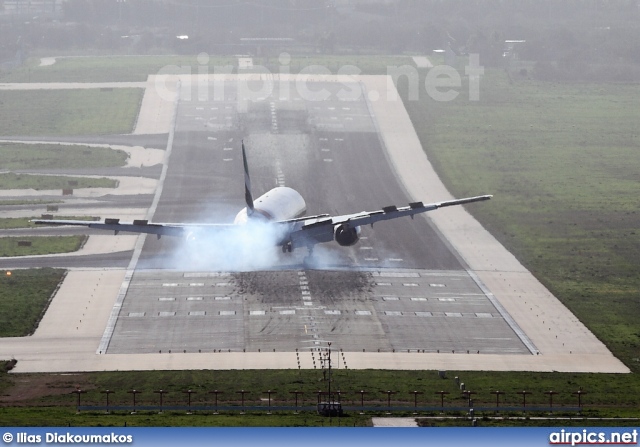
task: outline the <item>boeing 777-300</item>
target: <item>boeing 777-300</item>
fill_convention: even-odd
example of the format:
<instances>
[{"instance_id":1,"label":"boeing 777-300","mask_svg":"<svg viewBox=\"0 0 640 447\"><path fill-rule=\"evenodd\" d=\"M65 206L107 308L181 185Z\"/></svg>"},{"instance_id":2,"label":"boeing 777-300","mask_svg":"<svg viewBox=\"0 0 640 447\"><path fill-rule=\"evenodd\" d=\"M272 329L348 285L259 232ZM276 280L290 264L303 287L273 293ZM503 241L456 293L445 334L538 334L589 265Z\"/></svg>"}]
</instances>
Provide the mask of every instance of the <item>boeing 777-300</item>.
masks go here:
<instances>
[{"instance_id":1,"label":"boeing 777-300","mask_svg":"<svg viewBox=\"0 0 640 447\"><path fill-rule=\"evenodd\" d=\"M239 235L238 231L252 231L252 225L266 226L271 229L266 237L273 238L273 245L281 247L283 252L290 252L296 248L307 247L311 253L315 244L335 241L341 246L347 247L356 244L360 237L362 226L371 225L377 222L426 212L446 207L487 200L493 196L485 195L426 204L422 202L414 202L402 207L388 206L376 211L367 211L335 216L324 214L305 216L306 204L302 196L294 189L287 187L276 187L254 200L252 194L245 147L242 141L242 151L245 181L245 198L246 206L236 216L233 224L175 223L158 223L145 220L136 220L121 223L120 219L108 218L101 221L55 220L33 220L34 224L49 225L72 225L114 231L116 235L120 232L155 234L159 238L163 236L182 237L189 241L196 241L207 236L224 234L224 238L232 238Z\"/></svg>"}]
</instances>

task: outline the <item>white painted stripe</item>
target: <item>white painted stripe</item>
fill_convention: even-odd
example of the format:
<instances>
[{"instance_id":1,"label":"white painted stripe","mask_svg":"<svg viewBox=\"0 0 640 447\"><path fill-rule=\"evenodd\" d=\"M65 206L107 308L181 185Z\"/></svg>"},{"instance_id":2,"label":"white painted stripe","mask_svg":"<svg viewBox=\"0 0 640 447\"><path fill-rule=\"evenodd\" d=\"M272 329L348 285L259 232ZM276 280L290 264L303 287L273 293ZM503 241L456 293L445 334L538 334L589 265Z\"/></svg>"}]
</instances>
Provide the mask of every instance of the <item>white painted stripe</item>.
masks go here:
<instances>
[{"instance_id":1,"label":"white painted stripe","mask_svg":"<svg viewBox=\"0 0 640 447\"><path fill-rule=\"evenodd\" d=\"M205 316L206 314L206 312L204 311L190 311L188 315L191 316Z\"/></svg>"},{"instance_id":2,"label":"white painted stripe","mask_svg":"<svg viewBox=\"0 0 640 447\"><path fill-rule=\"evenodd\" d=\"M414 272L372 272L372 276L377 277L401 278L416 278L421 276L418 273Z\"/></svg>"},{"instance_id":3,"label":"white painted stripe","mask_svg":"<svg viewBox=\"0 0 640 447\"><path fill-rule=\"evenodd\" d=\"M262 310L257 310L259 311L251 311L250 310L249 315L253 316L264 315L266 314L266 312Z\"/></svg>"},{"instance_id":4,"label":"white painted stripe","mask_svg":"<svg viewBox=\"0 0 640 447\"><path fill-rule=\"evenodd\" d=\"M236 311L219 311L219 315L222 316L231 316L236 315Z\"/></svg>"},{"instance_id":5,"label":"white painted stripe","mask_svg":"<svg viewBox=\"0 0 640 447\"><path fill-rule=\"evenodd\" d=\"M184 273L183 277L186 278L197 278L216 277L227 277L231 275L230 273L226 272L208 272L204 273Z\"/></svg>"}]
</instances>

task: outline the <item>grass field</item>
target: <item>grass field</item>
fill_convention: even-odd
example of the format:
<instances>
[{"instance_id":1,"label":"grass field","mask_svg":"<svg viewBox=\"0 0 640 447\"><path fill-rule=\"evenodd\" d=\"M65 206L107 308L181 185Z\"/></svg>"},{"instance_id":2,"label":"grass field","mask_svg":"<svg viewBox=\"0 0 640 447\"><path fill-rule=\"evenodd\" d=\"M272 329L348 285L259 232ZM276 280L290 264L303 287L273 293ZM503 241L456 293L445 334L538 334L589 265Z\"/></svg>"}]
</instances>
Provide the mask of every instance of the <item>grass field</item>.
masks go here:
<instances>
[{"instance_id":1,"label":"grass field","mask_svg":"<svg viewBox=\"0 0 640 447\"><path fill-rule=\"evenodd\" d=\"M640 176L640 107L640 90L635 85L568 85L521 81L510 83L504 72L488 71L481 83L480 102L469 101L465 94L450 102L436 102L423 95L420 101L405 101L422 143L444 182L455 196L489 193L496 195L487 206L474 208L473 212L485 226L522 262L623 361L636 372L640 372L640 273L637 268L640 249L640 196L637 189Z\"/></svg>"},{"instance_id":2,"label":"grass field","mask_svg":"<svg viewBox=\"0 0 640 447\"><path fill-rule=\"evenodd\" d=\"M134 82L145 81L149 74L164 74L187 73L197 74L201 71L211 73L224 72L221 67L232 66L237 73L237 57L210 57L206 66L199 64L196 56L114 56L112 57L72 57L58 59L54 65L39 67L40 59L31 59L26 66L0 76L0 82ZM286 72L297 73L301 71L319 73L318 65L334 73L348 65L358 67L363 73L374 74L386 74L387 65L413 64L410 58L401 56L315 56L306 57L293 55L289 64L281 65L279 57L264 57L252 58L255 68L244 72L261 71L265 68L273 73Z\"/></svg>"},{"instance_id":3,"label":"grass field","mask_svg":"<svg viewBox=\"0 0 640 447\"><path fill-rule=\"evenodd\" d=\"M30 144L12 143L1 143L0 148L0 169L7 170L44 169L68 169L125 166L128 156L126 152L107 148L69 145Z\"/></svg>"},{"instance_id":4,"label":"grass field","mask_svg":"<svg viewBox=\"0 0 640 447\"><path fill-rule=\"evenodd\" d=\"M0 337L15 337L28 335L33 332L41 316L48 306L49 299L65 274L64 270L46 269L35 269L31 270L19 270L11 271L11 276L7 275L5 271L0 272ZM0 395L6 390L6 378L3 378L0 388ZM2 245L4 239L0 239ZM0 253L3 253L2 247Z\"/></svg>"},{"instance_id":5,"label":"grass field","mask_svg":"<svg viewBox=\"0 0 640 447\"><path fill-rule=\"evenodd\" d=\"M291 411L281 411L269 416L263 412L249 411L244 417L238 414L241 407L240 390L245 390L245 406L266 408L267 389L273 390L272 407L296 405L292 391L300 391L298 406L315 406L318 391L328 389L323 370L245 371L172 371L82 373L70 375L0 375L0 389L5 388L0 401L0 422L4 425L125 425L163 426L168 425L267 426L328 425L328 420L309 413L293 416ZM447 416L463 416L468 403L454 380L454 374L473 392L474 406L488 408L476 413L477 417L494 416L496 399L492 391L501 390L500 406L503 416L522 417L522 391L528 391L526 405L532 416L549 416L548 390L557 391L553 402L554 416L577 417L578 402L575 393L581 386L586 394L582 398L582 416L593 418L606 417L631 418L640 416L637 403L638 383L630 376L583 374L530 373L491 373L449 372L446 379L439 378L437 371L391 371L379 370L349 371L342 369L333 371L332 390L341 389L341 403L352 408L341 425L368 425L371 414L383 415L387 406L387 391L393 391L391 402L395 416L411 416L414 400L413 391L419 391L417 406L431 409L420 411L421 415L436 416L440 413L440 391L446 391L444 406ZM193 406L214 406L215 398L209 391L220 390L217 404L221 407L234 407L235 411L223 410L221 418L212 418L208 412L198 412L190 418L182 411L169 411L161 415L151 411L141 411L134 417L124 410L108 415L98 411L75 414L77 396L70 393L78 388L87 392L81 396L81 405L105 406L105 396L101 391L108 389L115 392L110 395L110 406L132 406L132 395L126 392L133 389L140 391L136 398L136 405L159 405L159 395L153 391L164 389L163 405L186 407L188 401L184 390L192 390L191 402ZM574 425L637 425L638 421L623 422L619 421L580 421ZM530 422L519 420L510 425L569 425L566 420ZM465 420L429 421L433 425L467 425ZM11 408L8 404L18 397L27 408ZM359 390L364 390L364 406L369 409L366 416L359 416L363 396ZM487 420L485 425L504 425L504 422ZM613 397L619 399L614 409L608 404Z\"/></svg>"},{"instance_id":6,"label":"grass field","mask_svg":"<svg viewBox=\"0 0 640 447\"><path fill-rule=\"evenodd\" d=\"M83 188L115 188L117 185L117 181L112 179L104 178L72 177L60 176L5 173L0 175L0 190L13 189L24 189L47 190L65 189L70 188L74 189Z\"/></svg>"},{"instance_id":7,"label":"grass field","mask_svg":"<svg viewBox=\"0 0 640 447\"><path fill-rule=\"evenodd\" d=\"M198 73L199 64L196 55L192 56L116 56L94 57L66 57L57 59L54 65L39 67L40 59L35 58L29 60L27 65L0 76L0 82L135 82L146 81L148 74L163 73L167 74L183 72L190 69L194 74ZM213 73L213 66L237 65L237 59L233 57L210 57L208 65Z\"/></svg>"},{"instance_id":8,"label":"grass field","mask_svg":"<svg viewBox=\"0 0 640 447\"><path fill-rule=\"evenodd\" d=\"M75 236L49 236L45 237L35 236L13 237L4 237L0 238L0 257L8 257L52 254L69 253L79 250L87 240L87 236L81 235ZM29 246L20 246L19 241L30 242Z\"/></svg>"},{"instance_id":9,"label":"grass field","mask_svg":"<svg viewBox=\"0 0 640 447\"><path fill-rule=\"evenodd\" d=\"M42 200L34 199L36 200L14 199L9 199L7 200L0 200L0 206L11 206L34 205L44 205L61 203L60 201L46 200Z\"/></svg>"},{"instance_id":10,"label":"grass field","mask_svg":"<svg viewBox=\"0 0 640 447\"><path fill-rule=\"evenodd\" d=\"M133 129L144 89L126 88L106 91L95 89L19 91L6 90L0 91L0 135L12 136L25 135L33 136L44 135L93 135L130 133Z\"/></svg>"}]
</instances>

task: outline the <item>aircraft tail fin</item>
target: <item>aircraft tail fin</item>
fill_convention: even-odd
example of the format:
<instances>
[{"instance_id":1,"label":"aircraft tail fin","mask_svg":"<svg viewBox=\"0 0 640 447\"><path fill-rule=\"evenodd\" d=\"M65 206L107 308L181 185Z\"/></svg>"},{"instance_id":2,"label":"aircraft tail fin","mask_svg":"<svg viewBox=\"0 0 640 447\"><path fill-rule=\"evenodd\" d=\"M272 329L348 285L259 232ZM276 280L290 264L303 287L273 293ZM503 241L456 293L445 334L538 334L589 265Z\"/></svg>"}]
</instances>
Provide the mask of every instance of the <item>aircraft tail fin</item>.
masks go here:
<instances>
[{"instance_id":1,"label":"aircraft tail fin","mask_svg":"<svg viewBox=\"0 0 640 447\"><path fill-rule=\"evenodd\" d=\"M245 148L243 139L242 141L242 151L244 171L245 185L245 200L247 207L247 216L251 216L254 212L254 203L251 191L251 185Z\"/></svg>"}]
</instances>

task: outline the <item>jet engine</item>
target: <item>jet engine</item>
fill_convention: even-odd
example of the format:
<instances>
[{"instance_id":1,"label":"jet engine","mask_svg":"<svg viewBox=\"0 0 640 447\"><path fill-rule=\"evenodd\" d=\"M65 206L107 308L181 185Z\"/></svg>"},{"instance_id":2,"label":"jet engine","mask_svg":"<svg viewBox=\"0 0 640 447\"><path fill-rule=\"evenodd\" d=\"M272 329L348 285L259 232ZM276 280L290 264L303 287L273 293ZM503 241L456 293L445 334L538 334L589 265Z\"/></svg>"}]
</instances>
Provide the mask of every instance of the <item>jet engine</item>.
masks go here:
<instances>
[{"instance_id":1,"label":"jet engine","mask_svg":"<svg viewBox=\"0 0 640 447\"><path fill-rule=\"evenodd\" d=\"M351 246L357 243L360 237L361 230L359 226L353 227L349 226L345 224L341 224L336 227L334 233L334 237L337 243L341 246Z\"/></svg>"}]
</instances>

